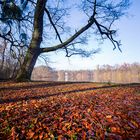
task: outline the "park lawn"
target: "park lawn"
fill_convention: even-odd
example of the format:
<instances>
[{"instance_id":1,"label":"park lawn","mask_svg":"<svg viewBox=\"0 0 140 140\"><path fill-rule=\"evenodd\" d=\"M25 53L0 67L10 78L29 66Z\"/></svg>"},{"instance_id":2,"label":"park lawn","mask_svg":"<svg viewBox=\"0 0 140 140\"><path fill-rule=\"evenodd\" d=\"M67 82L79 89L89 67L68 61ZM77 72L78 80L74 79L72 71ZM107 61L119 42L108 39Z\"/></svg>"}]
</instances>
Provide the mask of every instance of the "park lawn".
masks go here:
<instances>
[{"instance_id":1,"label":"park lawn","mask_svg":"<svg viewBox=\"0 0 140 140\"><path fill-rule=\"evenodd\" d=\"M140 84L115 85L99 83L77 82L25 82L21 83L7 82L1 82L0 85L0 139L6 140L7 139L24 139L57 140L68 140L66 139L77 140L85 139L101 140L105 139L114 140L131 139L138 140L140 137Z\"/></svg>"}]
</instances>

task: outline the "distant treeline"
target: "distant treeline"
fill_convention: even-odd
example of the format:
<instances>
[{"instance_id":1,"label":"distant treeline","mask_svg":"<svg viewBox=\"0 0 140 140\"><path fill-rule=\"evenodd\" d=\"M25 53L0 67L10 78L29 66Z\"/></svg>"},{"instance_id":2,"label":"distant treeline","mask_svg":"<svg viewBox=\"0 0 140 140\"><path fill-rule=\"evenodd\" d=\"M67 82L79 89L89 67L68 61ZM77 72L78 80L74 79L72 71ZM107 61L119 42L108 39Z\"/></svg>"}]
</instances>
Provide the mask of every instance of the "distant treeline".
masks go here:
<instances>
[{"instance_id":1,"label":"distant treeline","mask_svg":"<svg viewBox=\"0 0 140 140\"><path fill-rule=\"evenodd\" d=\"M140 63L133 63L131 64L125 63L122 65L116 65L112 66L108 65L101 65L103 66L98 65L95 70L81 70L77 71L63 70L55 70L52 68L47 66L43 66L35 67L32 74L32 80L54 81L83 81L102 82L106 82L125 83L131 83L133 82L140 83ZM17 63L11 59L10 57L6 57L5 61L3 62L1 58L0 61L0 80L14 78L14 75L16 75L18 68Z\"/></svg>"},{"instance_id":2,"label":"distant treeline","mask_svg":"<svg viewBox=\"0 0 140 140\"><path fill-rule=\"evenodd\" d=\"M111 66L109 65L97 66L97 68L98 69L94 70L94 81L99 82L110 82L121 83L125 83L140 82L140 65L139 63L135 63L131 64L124 63L123 65L119 65Z\"/></svg>"},{"instance_id":3,"label":"distant treeline","mask_svg":"<svg viewBox=\"0 0 140 140\"><path fill-rule=\"evenodd\" d=\"M61 70L58 71L53 69L49 67L44 66L40 66L35 68L32 74L32 80L36 80L53 81L85 81L102 82L106 82L125 83L130 83L134 82L139 83L140 81L140 65L139 63L135 63L131 64L124 63L123 65L117 65L113 66L107 65L100 66L98 65L96 69L92 70L81 70L77 71Z\"/></svg>"}]
</instances>

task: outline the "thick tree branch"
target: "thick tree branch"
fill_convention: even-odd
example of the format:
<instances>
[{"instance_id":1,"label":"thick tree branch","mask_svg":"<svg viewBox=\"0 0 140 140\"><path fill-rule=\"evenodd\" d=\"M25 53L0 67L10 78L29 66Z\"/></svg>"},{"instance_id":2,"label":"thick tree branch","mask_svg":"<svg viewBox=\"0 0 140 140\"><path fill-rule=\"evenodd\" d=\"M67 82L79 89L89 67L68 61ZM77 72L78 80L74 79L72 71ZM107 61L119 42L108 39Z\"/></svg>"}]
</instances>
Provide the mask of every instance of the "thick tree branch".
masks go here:
<instances>
[{"instance_id":1,"label":"thick tree branch","mask_svg":"<svg viewBox=\"0 0 140 140\"><path fill-rule=\"evenodd\" d=\"M88 24L83 27L72 36L64 42L58 45L52 47L46 48L41 48L41 53L55 51L64 47L65 47L79 36L84 32L90 28L94 23L94 18L92 18L88 23Z\"/></svg>"}]
</instances>

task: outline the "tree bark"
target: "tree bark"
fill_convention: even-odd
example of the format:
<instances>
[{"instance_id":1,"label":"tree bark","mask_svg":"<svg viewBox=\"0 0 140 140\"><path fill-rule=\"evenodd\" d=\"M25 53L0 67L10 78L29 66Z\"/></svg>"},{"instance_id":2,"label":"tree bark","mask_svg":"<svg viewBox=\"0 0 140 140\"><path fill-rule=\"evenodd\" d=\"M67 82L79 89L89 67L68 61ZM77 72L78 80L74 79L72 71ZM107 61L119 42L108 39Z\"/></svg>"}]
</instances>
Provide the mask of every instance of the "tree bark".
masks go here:
<instances>
[{"instance_id":1,"label":"tree bark","mask_svg":"<svg viewBox=\"0 0 140 140\"><path fill-rule=\"evenodd\" d=\"M37 0L37 4L35 9L34 22L34 26L33 24L34 30L32 35L32 39L28 49L26 55L24 59L24 61L16 77L16 81L29 81L31 77L32 72L35 65L37 59L41 52L40 45L42 41L43 27L43 18L46 2L46 0Z\"/></svg>"}]
</instances>

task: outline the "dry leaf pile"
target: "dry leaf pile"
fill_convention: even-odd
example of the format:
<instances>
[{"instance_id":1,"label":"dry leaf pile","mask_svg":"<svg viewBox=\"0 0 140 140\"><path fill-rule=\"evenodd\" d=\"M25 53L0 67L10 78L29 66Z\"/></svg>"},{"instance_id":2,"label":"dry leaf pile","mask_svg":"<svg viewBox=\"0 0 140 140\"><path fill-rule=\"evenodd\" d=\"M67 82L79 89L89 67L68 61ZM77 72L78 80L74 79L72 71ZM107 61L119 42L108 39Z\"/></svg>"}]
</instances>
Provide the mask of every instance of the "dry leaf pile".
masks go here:
<instances>
[{"instance_id":1,"label":"dry leaf pile","mask_svg":"<svg viewBox=\"0 0 140 140\"><path fill-rule=\"evenodd\" d=\"M102 140L106 139L113 140L121 140L125 139L138 140L140 137L140 85L138 84L118 86L106 86L101 84L91 83L83 83L45 82L38 82L20 83L4 82L0 84L0 139L7 140L5 139L17 140L21 139L46 140L65 140L69 139L74 140L87 140L85 139Z\"/></svg>"}]
</instances>

